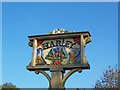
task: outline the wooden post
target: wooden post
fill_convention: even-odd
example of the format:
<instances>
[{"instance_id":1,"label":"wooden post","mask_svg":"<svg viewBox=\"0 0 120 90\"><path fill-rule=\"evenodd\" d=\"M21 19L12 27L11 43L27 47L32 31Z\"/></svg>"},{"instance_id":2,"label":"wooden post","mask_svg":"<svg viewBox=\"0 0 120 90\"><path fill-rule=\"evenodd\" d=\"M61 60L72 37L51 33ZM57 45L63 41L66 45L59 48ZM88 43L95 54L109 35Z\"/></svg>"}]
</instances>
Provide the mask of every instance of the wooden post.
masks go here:
<instances>
[{"instance_id":1,"label":"wooden post","mask_svg":"<svg viewBox=\"0 0 120 90\"><path fill-rule=\"evenodd\" d=\"M64 71L63 73L63 68L59 66L55 66L51 68L50 67L51 77L51 86L50 90L54 90L52 89L56 90L54 89L59 90L57 89L61 90L64 90L64 87L62 87L62 83L63 75Z\"/></svg>"},{"instance_id":2,"label":"wooden post","mask_svg":"<svg viewBox=\"0 0 120 90\"><path fill-rule=\"evenodd\" d=\"M37 40L35 38L33 41L33 45L32 58L32 66L35 66L36 62L36 54L37 44Z\"/></svg>"},{"instance_id":3,"label":"wooden post","mask_svg":"<svg viewBox=\"0 0 120 90\"><path fill-rule=\"evenodd\" d=\"M83 63L83 57L84 53L82 52L84 52L83 39L83 35L80 35L80 44L81 56L80 54L81 58L81 62L80 60L81 66Z\"/></svg>"},{"instance_id":4,"label":"wooden post","mask_svg":"<svg viewBox=\"0 0 120 90\"><path fill-rule=\"evenodd\" d=\"M80 39L81 41L80 49L81 51L81 61L80 61L82 66L82 64L88 64L88 62L86 58L84 52L84 50L85 46L84 48L85 44L84 46L85 43L83 35L82 34Z\"/></svg>"}]
</instances>

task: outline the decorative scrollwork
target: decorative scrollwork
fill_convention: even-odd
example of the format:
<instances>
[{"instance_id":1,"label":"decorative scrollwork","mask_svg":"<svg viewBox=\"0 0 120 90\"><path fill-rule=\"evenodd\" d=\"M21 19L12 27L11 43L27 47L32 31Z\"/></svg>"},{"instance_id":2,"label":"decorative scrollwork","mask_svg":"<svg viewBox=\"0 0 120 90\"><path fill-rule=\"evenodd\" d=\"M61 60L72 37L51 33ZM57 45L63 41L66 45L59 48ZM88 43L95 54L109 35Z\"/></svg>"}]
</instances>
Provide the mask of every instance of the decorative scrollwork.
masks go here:
<instances>
[{"instance_id":1,"label":"decorative scrollwork","mask_svg":"<svg viewBox=\"0 0 120 90\"><path fill-rule=\"evenodd\" d=\"M41 73L48 79L49 83L49 87L51 87L51 76L50 78L49 73L48 75L45 71L41 70L35 70L36 75L37 74Z\"/></svg>"},{"instance_id":2,"label":"decorative scrollwork","mask_svg":"<svg viewBox=\"0 0 120 90\"><path fill-rule=\"evenodd\" d=\"M82 69L80 68L75 68L77 69L73 69L66 74L62 80L62 86L64 87L66 81L71 75L77 71L80 73L81 71L82 73Z\"/></svg>"}]
</instances>

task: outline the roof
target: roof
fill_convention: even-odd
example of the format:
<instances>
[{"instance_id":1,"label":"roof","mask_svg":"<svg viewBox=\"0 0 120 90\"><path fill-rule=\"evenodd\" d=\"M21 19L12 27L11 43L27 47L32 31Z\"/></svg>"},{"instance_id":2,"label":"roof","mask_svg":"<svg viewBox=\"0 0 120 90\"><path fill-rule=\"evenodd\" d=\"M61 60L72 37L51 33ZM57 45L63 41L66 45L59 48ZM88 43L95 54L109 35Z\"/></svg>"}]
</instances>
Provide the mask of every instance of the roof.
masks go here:
<instances>
[{"instance_id":1,"label":"roof","mask_svg":"<svg viewBox=\"0 0 120 90\"><path fill-rule=\"evenodd\" d=\"M82 34L83 34L84 37L90 37L91 36L89 32L87 31L83 32L73 32L60 34L52 34L38 35L29 36L27 37L31 40L35 39L35 38L39 40L40 39L41 40L52 39L56 38L55 39L59 38L58 39L65 37L65 38L70 37L76 37Z\"/></svg>"}]
</instances>

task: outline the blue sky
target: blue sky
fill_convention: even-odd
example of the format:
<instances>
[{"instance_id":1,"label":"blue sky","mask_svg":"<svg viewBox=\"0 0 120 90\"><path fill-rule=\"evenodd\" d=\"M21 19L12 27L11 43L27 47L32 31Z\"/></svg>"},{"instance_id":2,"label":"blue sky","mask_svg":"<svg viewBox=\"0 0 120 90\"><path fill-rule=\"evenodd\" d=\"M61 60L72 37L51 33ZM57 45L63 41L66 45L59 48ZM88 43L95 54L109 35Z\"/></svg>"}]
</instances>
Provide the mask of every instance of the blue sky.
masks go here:
<instances>
[{"instance_id":1,"label":"blue sky","mask_svg":"<svg viewBox=\"0 0 120 90\"><path fill-rule=\"evenodd\" d=\"M92 42L87 45L85 51L86 56L91 66L91 70L85 70L84 69L82 73L74 73L67 81L65 86L69 88L73 88L77 87L84 88L84 87L91 88L95 83L95 81L101 77L102 73L109 65L111 66L115 66L118 62L118 4L117 2L101 3L92 3L94 2L88 3L82 3L84 2L78 3L70 3L66 2L62 3L49 3L44 3L40 2L32 3L26 2L28 3L4 3L6 2L2 3L2 83L9 82L11 82L21 88L45 88L49 87L47 79L41 74L37 75L33 72L28 71L25 67L29 64L30 60L31 62L32 48L28 46L28 41L29 41L27 36L32 35L39 35L46 34L53 30L54 29L59 28L63 28L66 30L77 32L85 31L89 31L91 34Z\"/></svg>"},{"instance_id":2,"label":"blue sky","mask_svg":"<svg viewBox=\"0 0 120 90\"><path fill-rule=\"evenodd\" d=\"M2 2L119 2L119 0L2 0Z\"/></svg>"}]
</instances>

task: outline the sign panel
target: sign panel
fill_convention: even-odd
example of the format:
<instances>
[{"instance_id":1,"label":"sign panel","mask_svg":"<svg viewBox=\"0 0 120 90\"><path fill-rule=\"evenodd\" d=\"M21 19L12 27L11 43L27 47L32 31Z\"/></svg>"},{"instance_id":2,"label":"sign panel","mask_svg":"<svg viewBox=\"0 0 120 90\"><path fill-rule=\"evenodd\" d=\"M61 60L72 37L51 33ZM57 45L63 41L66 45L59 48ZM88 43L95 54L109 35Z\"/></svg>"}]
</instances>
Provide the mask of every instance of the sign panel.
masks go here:
<instances>
[{"instance_id":1,"label":"sign panel","mask_svg":"<svg viewBox=\"0 0 120 90\"><path fill-rule=\"evenodd\" d=\"M42 56L46 64L74 64L72 63L77 64L80 59L80 38L69 38L67 39L61 39L51 40L47 40L43 41L43 43L42 41L38 41L38 42L42 42L38 47L38 50L41 50L41 58Z\"/></svg>"},{"instance_id":2,"label":"sign panel","mask_svg":"<svg viewBox=\"0 0 120 90\"><path fill-rule=\"evenodd\" d=\"M46 64L50 65L52 64L56 65L61 64L67 65L72 64L81 64L79 63L80 61L80 37L76 37L78 38L65 38L61 39L47 40L38 40L37 43L37 53L36 64L38 65L42 65ZM32 46L32 43L34 42L29 42L29 45Z\"/></svg>"},{"instance_id":3,"label":"sign panel","mask_svg":"<svg viewBox=\"0 0 120 90\"><path fill-rule=\"evenodd\" d=\"M88 32L78 32L76 33L67 33L47 35L43 35L29 36L30 43L29 41L28 45L29 43L29 46L33 47L33 52L31 65L40 66L38 65L42 66L46 65L48 66L44 66L48 68L49 66L54 65L68 66L77 66L81 64L81 62L85 61L86 59L84 53L84 48L87 43L91 41L90 36ZM82 58L82 61L81 60Z\"/></svg>"}]
</instances>

